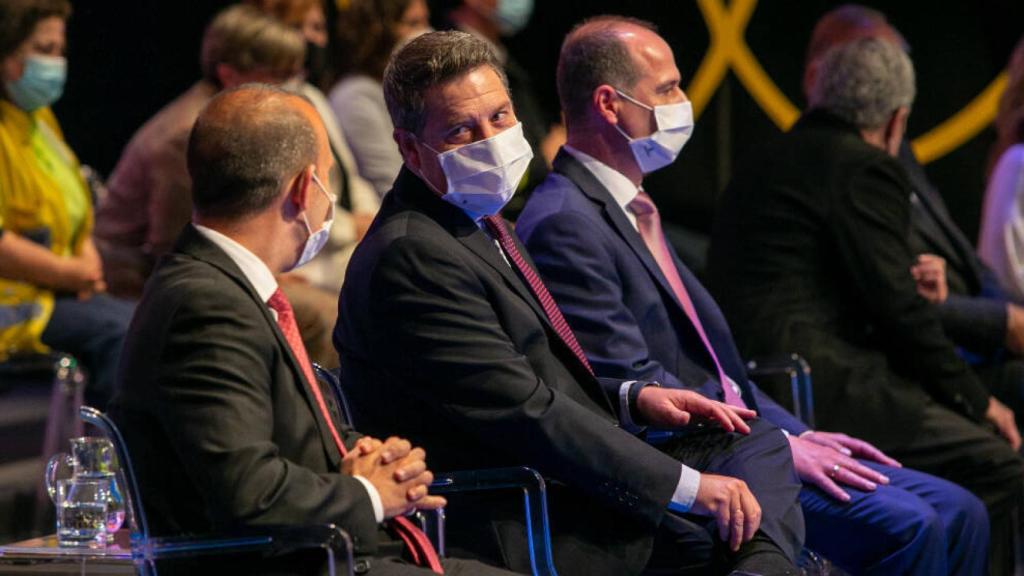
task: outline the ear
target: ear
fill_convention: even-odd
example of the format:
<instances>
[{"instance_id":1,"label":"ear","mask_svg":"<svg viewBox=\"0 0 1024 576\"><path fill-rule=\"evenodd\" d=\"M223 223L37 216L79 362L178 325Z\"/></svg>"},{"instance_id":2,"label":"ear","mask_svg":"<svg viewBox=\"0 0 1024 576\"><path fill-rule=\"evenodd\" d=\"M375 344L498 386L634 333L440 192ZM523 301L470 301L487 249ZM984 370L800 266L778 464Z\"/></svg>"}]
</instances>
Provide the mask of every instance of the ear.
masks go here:
<instances>
[{"instance_id":1,"label":"ear","mask_svg":"<svg viewBox=\"0 0 1024 576\"><path fill-rule=\"evenodd\" d=\"M422 160L417 142L418 141L415 135L405 129L395 128L393 132L393 137L399 148L401 154L406 165L414 172L418 174L422 172Z\"/></svg>"},{"instance_id":2,"label":"ear","mask_svg":"<svg viewBox=\"0 0 1024 576\"><path fill-rule=\"evenodd\" d=\"M805 100L805 104L809 106L811 93L818 74L819 60L818 58L807 63L805 67L802 82L803 93Z\"/></svg>"},{"instance_id":3,"label":"ear","mask_svg":"<svg viewBox=\"0 0 1024 576\"><path fill-rule=\"evenodd\" d=\"M909 116L909 108L905 106L901 106L891 115L886 125L884 134L886 150L890 155L894 157L898 156L900 147L903 139L905 135L907 120Z\"/></svg>"},{"instance_id":4,"label":"ear","mask_svg":"<svg viewBox=\"0 0 1024 576\"><path fill-rule=\"evenodd\" d=\"M223 63L219 63L215 67L214 73L220 85L224 89L232 88L239 84L238 72L228 65Z\"/></svg>"},{"instance_id":5,"label":"ear","mask_svg":"<svg viewBox=\"0 0 1024 576\"><path fill-rule=\"evenodd\" d=\"M614 88L606 84L596 87L592 95L592 102L593 108L597 115L609 123L614 125L618 123L618 115L621 104Z\"/></svg>"},{"instance_id":6,"label":"ear","mask_svg":"<svg viewBox=\"0 0 1024 576\"><path fill-rule=\"evenodd\" d=\"M24 70L23 61L15 54L11 54L4 58L0 63L0 80L7 82L13 82L19 80L23 74Z\"/></svg>"},{"instance_id":7,"label":"ear","mask_svg":"<svg viewBox=\"0 0 1024 576\"><path fill-rule=\"evenodd\" d=\"M288 196L286 200L286 206L292 208L297 215L307 210L309 203L311 186L313 185L312 176L316 168L314 164L310 164L294 177L289 184Z\"/></svg>"}]
</instances>

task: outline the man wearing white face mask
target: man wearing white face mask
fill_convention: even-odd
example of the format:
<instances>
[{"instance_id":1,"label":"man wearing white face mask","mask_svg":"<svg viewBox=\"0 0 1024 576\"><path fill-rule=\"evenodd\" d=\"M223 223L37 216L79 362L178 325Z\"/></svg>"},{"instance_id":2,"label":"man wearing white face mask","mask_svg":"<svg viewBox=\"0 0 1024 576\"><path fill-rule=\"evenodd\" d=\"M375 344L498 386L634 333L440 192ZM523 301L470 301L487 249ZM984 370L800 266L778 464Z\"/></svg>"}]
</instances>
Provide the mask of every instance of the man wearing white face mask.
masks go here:
<instances>
[{"instance_id":1,"label":"man wearing white face mask","mask_svg":"<svg viewBox=\"0 0 1024 576\"><path fill-rule=\"evenodd\" d=\"M807 546L854 574L977 574L984 570L987 528L982 502L957 485L916 471L904 469L869 444L843 435L811 430L749 382L727 324L713 299L670 247L661 230L658 211L642 188L643 176L673 162L693 131L692 107L679 87L680 77L670 48L649 24L616 17L590 19L569 34L563 46L558 69L558 85L569 135L568 144L556 159L553 174L537 188L517 222L517 230L598 375L628 379L621 392L626 402L644 402L640 383L654 380L666 388L690 389L733 404L759 409L760 416L785 431L798 475L805 484L800 499L808 525Z\"/></svg>"},{"instance_id":2,"label":"man wearing white face mask","mask_svg":"<svg viewBox=\"0 0 1024 576\"><path fill-rule=\"evenodd\" d=\"M355 251L341 296L335 342L358 420L370 432L387 430L422 442L437 466L454 469L528 465L551 479L548 496L555 564L560 574L625 575L703 565L711 574L740 569L759 574L795 574L793 562L802 542L803 521L796 499L799 491L785 439L746 408L715 401L692 391L639 386L644 402L627 402L622 396L623 378L598 378L573 333L511 229L500 216L533 155L524 138L497 59L485 43L464 32L435 32L416 38L394 56L385 74L384 91L404 166L366 238ZM500 548L513 569L528 571L521 513L500 500L451 514L468 523L478 541L468 546L484 556ZM636 418L664 427L693 420L695 429L711 428L704 442L675 439L655 448L637 437Z\"/></svg>"}]
</instances>

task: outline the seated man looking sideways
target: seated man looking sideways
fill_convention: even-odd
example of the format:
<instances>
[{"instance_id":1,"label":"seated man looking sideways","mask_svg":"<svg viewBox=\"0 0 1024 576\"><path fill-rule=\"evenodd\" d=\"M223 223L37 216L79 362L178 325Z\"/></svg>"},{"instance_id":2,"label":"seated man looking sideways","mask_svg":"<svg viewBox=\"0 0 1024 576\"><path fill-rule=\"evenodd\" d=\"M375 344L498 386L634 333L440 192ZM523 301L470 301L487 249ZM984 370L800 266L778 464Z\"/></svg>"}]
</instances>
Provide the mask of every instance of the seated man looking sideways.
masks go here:
<instances>
[{"instance_id":1,"label":"seated man looking sideways","mask_svg":"<svg viewBox=\"0 0 1024 576\"><path fill-rule=\"evenodd\" d=\"M368 234L355 253L341 294L335 339L345 384L352 393L359 423L369 432L388 430L421 441L443 469L527 465L550 477L549 505L556 567L563 574L623 576L655 569L678 573L696 550L685 541L676 512L683 512L707 526L716 544L712 574L737 569L763 574L795 573L793 562L803 543L803 519L796 499L800 489L784 434L749 410L716 402L691 391L637 386L638 398L620 399L621 379L598 379L525 253L498 213L514 192L533 154L524 138L497 59L485 42L464 32L435 32L413 39L390 60L383 89L405 164ZM514 568L526 568L525 546L512 511L494 505L473 509L479 538L497 534L501 552ZM679 439L655 448L638 438L629 424L635 417L666 426L702 417L716 424L694 441Z\"/></svg>"}]
</instances>

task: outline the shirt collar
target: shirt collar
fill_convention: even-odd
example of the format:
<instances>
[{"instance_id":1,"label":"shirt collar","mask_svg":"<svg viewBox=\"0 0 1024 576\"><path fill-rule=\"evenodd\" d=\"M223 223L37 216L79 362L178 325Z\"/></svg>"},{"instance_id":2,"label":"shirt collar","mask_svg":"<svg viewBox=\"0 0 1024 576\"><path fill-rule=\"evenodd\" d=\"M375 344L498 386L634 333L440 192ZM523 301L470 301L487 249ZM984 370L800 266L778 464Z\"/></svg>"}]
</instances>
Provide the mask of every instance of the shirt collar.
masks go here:
<instances>
[{"instance_id":1,"label":"shirt collar","mask_svg":"<svg viewBox=\"0 0 1024 576\"><path fill-rule=\"evenodd\" d=\"M593 174L596 179L606 188L620 208L625 214L632 225L636 228L635 216L632 211L628 210L628 204L634 200L640 190L625 175L597 159L567 144L562 147Z\"/></svg>"},{"instance_id":2,"label":"shirt collar","mask_svg":"<svg viewBox=\"0 0 1024 576\"><path fill-rule=\"evenodd\" d=\"M267 302L277 289L278 284L273 274L263 261L241 244L229 237L217 231L207 227L195 224L195 228L206 238L226 253L229 258L236 264L254 288L262 301Z\"/></svg>"}]
</instances>

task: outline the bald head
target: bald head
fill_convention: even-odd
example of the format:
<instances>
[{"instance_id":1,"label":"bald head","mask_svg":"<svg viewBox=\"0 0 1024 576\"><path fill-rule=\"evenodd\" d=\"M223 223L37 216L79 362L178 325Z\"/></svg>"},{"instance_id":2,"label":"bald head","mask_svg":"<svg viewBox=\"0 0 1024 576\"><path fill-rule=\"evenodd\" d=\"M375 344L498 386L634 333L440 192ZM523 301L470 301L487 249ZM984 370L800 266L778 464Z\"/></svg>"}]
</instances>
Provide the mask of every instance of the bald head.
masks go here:
<instances>
[{"instance_id":1,"label":"bald head","mask_svg":"<svg viewBox=\"0 0 1024 576\"><path fill-rule=\"evenodd\" d=\"M207 105L199 116L191 132L187 155L188 167L193 183L193 204L198 216L239 221L266 210L282 192L284 185L309 165L317 163L321 143L327 138L313 107L302 98L268 85L248 84L219 93Z\"/></svg>"},{"instance_id":2,"label":"bald head","mask_svg":"<svg viewBox=\"0 0 1024 576\"><path fill-rule=\"evenodd\" d=\"M833 48L864 38L876 38L890 43L905 51L909 51L909 46L903 37L888 21L885 15L880 11L857 4L844 4L824 14L816 23L811 36L806 54L803 87L805 97L809 96L815 82L819 66L826 53Z\"/></svg>"},{"instance_id":3,"label":"bald head","mask_svg":"<svg viewBox=\"0 0 1024 576\"><path fill-rule=\"evenodd\" d=\"M557 71L557 86L562 108L569 122L583 120L590 106L595 88L606 84L626 91L630 91L648 69L650 57L665 56L654 53L665 52L671 57L671 51L652 24L640 20L618 16L599 16L585 21L573 29L567 36L562 45Z\"/></svg>"}]
</instances>

